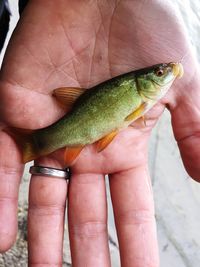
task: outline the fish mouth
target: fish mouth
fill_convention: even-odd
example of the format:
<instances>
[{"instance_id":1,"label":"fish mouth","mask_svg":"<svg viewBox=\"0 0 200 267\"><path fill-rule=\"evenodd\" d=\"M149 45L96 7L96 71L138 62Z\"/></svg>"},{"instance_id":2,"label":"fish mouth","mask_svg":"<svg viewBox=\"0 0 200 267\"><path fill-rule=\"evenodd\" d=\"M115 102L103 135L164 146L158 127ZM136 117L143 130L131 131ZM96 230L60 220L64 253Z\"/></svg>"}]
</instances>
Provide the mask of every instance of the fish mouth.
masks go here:
<instances>
[{"instance_id":1,"label":"fish mouth","mask_svg":"<svg viewBox=\"0 0 200 267\"><path fill-rule=\"evenodd\" d=\"M181 63L170 63L170 64L172 68L173 75L178 78L181 78L182 77L184 73L183 66Z\"/></svg>"}]
</instances>

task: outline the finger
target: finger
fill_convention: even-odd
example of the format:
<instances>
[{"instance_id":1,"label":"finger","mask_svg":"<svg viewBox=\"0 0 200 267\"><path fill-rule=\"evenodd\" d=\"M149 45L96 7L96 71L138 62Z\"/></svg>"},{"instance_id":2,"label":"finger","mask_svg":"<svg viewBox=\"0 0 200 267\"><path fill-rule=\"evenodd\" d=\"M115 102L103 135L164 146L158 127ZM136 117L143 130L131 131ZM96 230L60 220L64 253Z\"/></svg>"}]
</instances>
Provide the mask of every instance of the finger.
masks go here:
<instances>
[{"instance_id":1,"label":"finger","mask_svg":"<svg viewBox=\"0 0 200 267\"><path fill-rule=\"evenodd\" d=\"M0 132L0 252L3 252L9 249L14 242L16 237L17 229L17 213L18 195L20 180L22 176L23 172L23 164L21 164L21 157L17 147L11 137L4 132Z\"/></svg>"},{"instance_id":2,"label":"finger","mask_svg":"<svg viewBox=\"0 0 200 267\"><path fill-rule=\"evenodd\" d=\"M199 103L200 95L200 81L199 74L196 74L189 84L184 88L180 88L180 95L178 95L175 105L170 104L170 110L172 117L172 123L173 129L180 151L185 167L188 172L195 180L200 181L200 151L199 147L200 139L200 101Z\"/></svg>"},{"instance_id":3,"label":"finger","mask_svg":"<svg viewBox=\"0 0 200 267\"><path fill-rule=\"evenodd\" d=\"M29 262L29 266L62 266L62 248L64 229L64 220L67 191L67 183L64 179L40 176L33 175L31 179L29 197L28 224L28 240ZM41 165L45 166L58 168L61 166L57 166L49 161L47 161Z\"/></svg>"},{"instance_id":4,"label":"finger","mask_svg":"<svg viewBox=\"0 0 200 267\"><path fill-rule=\"evenodd\" d=\"M147 167L142 166L115 174L111 175L110 180L110 184L111 196L113 205L115 220L119 243L121 263L122 267L139 267L148 266L159 267L158 252L156 230L154 214L154 209L152 193Z\"/></svg>"},{"instance_id":5,"label":"finger","mask_svg":"<svg viewBox=\"0 0 200 267\"><path fill-rule=\"evenodd\" d=\"M107 217L106 194L104 176L99 174L76 174L71 178L69 189L69 208L68 212L69 222L69 233L73 267L84 266L106 267L110 265L110 261L108 243L107 224Z\"/></svg>"}]
</instances>

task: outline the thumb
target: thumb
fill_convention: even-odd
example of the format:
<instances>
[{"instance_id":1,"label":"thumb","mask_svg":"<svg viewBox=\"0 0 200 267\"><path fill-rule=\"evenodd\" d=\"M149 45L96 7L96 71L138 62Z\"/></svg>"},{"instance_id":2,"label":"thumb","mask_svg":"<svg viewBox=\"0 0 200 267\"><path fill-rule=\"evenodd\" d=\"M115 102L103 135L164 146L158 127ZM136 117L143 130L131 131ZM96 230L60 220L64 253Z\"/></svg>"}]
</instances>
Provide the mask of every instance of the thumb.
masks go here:
<instances>
[{"instance_id":1,"label":"thumb","mask_svg":"<svg viewBox=\"0 0 200 267\"><path fill-rule=\"evenodd\" d=\"M200 72L197 66L195 73L189 83L182 87L176 99L176 103L174 106L169 104L170 110L172 117L172 125L175 137L177 141L185 168L190 176L197 181L200 182L200 76Z\"/></svg>"}]
</instances>

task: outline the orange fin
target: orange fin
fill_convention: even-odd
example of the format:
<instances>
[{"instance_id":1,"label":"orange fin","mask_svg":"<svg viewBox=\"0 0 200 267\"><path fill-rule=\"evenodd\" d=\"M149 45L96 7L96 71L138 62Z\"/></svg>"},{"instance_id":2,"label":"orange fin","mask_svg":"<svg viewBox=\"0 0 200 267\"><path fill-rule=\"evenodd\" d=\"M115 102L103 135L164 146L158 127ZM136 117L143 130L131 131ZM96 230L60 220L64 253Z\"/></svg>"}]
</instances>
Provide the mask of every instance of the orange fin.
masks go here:
<instances>
[{"instance_id":1,"label":"orange fin","mask_svg":"<svg viewBox=\"0 0 200 267\"><path fill-rule=\"evenodd\" d=\"M129 125L129 127L136 128L138 126L143 127L141 126L146 127L147 126L145 116L144 115L140 117L134 121Z\"/></svg>"},{"instance_id":2,"label":"orange fin","mask_svg":"<svg viewBox=\"0 0 200 267\"><path fill-rule=\"evenodd\" d=\"M64 161L67 167L72 165L72 164L74 161L78 156L84 147L85 146L78 146L74 147L70 147L70 148L68 147L66 148L64 156Z\"/></svg>"},{"instance_id":3,"label":"orange fin","mask_svg":"<svg viewBox=\"0 0 200 267\"><path fill-rule=\"evenodd\" d=\"M97 152L101 152L103 150L111 143L114 138L118 133L118 130L116 130L112 132L102 138L96 142L96 144Z\"/></svg>"},{"instance_id":4,"label":"orange fin","mask_svg":"<svg viewBox=\"0 0 200 267\"><path fill-rule=\"evenodd\" d=\"M144 114L141 118L145 127L147 126L145 117Z\"/></svg>"},{"instance_id":5,"label":"orange fin","mask_svg":"<svg viewBox=\"0 0 200 267\"><path fill-rule=\"evenodd\" d=\"M139 106L140 107L135 110L129 115L125 118L125 121L133 121L142 116L143 115L147 105L146 103L143 103Z\"/></svg>"},{"instance_id":6,"label":"orange fin","mask_svg":"<svg viewBox=\"0 0 200 267\"><path fill-rule=\"evenodd\" d=\"M137 123L138 122L142 125L140 126L145 126L146 127L147 126L145 116L144 115L137 119Z\"/></svg>"},{"instance_id":7,"label":"orange fin","mask_svg":"<svg viewBox=\"0 0 200 267\"><path fill-rule=\"evenodd\" d=\"M25 163L26 163L35 159L40 156L38 154L38 153L34 145L35 142L34 141L33 136L34 130L21 129L21 128L8 127L4 129L3 130L3 131L10 135L15 141L17 145L18 145L22 152L22 162Z\"/></svg>"},{"instance_id":8,"label":"orange fin","mask_svg":"<svg viewBox=\"0 0 200 267\"><path fill-rule=\"evenodd\" d=\"M64 87L62 88L58 88L53 91L53 94L59 102L65 106L70 107L71 107L78 98L81 95L87 90L82 88L68 87Z\"/></svg>"}]
</instances>

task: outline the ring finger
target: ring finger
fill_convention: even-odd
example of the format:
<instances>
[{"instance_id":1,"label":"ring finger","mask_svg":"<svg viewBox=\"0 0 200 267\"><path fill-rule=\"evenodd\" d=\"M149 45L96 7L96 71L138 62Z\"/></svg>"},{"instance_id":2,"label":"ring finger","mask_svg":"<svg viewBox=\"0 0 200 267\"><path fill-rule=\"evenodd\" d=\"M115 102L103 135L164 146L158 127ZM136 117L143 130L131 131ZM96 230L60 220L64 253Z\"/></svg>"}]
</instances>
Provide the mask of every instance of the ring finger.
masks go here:
<instances>
[{"instance_id":1,"label":"ring finger","mask_svg":"<svg viewBox=\"0 0 200 267\"><path fill-rule=\"evenodd\" d=\"M29 192L29 199L28 222L28 239L29 261L29 266L62 266L62 258L64 227L64 219L66 202L67 190L68 185L65 179L32 175ZM46 166L50 167L60 168L54 162L53 165L50 161L46 161Z\"/></svg>"}]
</instances>

